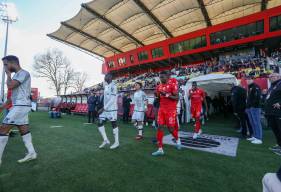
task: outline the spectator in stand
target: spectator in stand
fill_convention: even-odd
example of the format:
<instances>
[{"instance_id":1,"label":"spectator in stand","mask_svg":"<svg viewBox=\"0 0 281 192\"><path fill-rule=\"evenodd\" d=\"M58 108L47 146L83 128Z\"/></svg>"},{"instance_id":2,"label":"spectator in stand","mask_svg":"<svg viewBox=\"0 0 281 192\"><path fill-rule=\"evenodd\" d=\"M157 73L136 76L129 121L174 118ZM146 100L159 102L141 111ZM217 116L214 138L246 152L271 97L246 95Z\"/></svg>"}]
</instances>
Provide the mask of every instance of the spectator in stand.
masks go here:
<instances>
[{"instance_id":1,"label":"spectator in stand","mask_svg":"<svg viewBox=\"0 0 281 192\"><path fill-rule=\"evenodd\" d=\"M267 118L269 127L272 129L277 141L277 145L273 147L269 148L275 153L281 156L281 75L276 73L274 73L270 75L271 86L269 90L268 91L265 102L264 110Z\"/></svg>"},{"instance_id":2,"label":"spectator in stand","mask_svg":"<svg viewBox=\"0 0 281 192\"><path fill-rule=\"evenodd\" d=\"M233 112L236 117L238 118L241 129L242 137L245 138L247 137L247 128L246 117L247 115L245 111L246 111L246 106L247 92L243 87L235 85L234 84L231 90L231 99L233 108ZM250 129L250 133L252 132Z\"/></svg>"},{"instance_id":3,"label":"spectator in stand","mask_svg":"<svg viewBox=\"0 0 281 192\"><path fill-rule=\"evenodd\" d=\"M88 123L95 123L96 114L96 110L97 98L96 94L92 91L90 96L89 97L87 101L88 107Z\"/></svg>"},{"instance_id":4,"label":"spectator in stand","mask_svg":"<svg viewBox=\"0 0 281 192\"><path fill-rule=\"evenodd\" d=\"M123 122L128 123L129 121L130 106L131 106L132 99L130 98L128 93L125 93L123 97L123 103L122 101L123 109Z\"/></svg>"},{"instance_id":5,"label":"spectator in stand","mask_svg":"<svg viewBox=\"0 0 281 192\"><path fill-rule=\"evenodd\" d=\"M261 115L261 90L259 86L255 83L254 82L252 78L251 78L247 80L248 86L247 106L247 115L248 115L251 126L253 129L253 135L252 137L248 139L253 144L262 144L262 134Z\"/></svg>"},{"instance_id":6,"label":"spectator in stand","mask_svg":"<svg viewBox=\"0 0 281 192\"><path fill-rule=\"evenodd\" d=\"M278 173L269 173L265 174L265 175L262 180L263 188L263 192L280 192L281 190L281 166L278 171L276 172Z\"/></svg>"}]
</instances>

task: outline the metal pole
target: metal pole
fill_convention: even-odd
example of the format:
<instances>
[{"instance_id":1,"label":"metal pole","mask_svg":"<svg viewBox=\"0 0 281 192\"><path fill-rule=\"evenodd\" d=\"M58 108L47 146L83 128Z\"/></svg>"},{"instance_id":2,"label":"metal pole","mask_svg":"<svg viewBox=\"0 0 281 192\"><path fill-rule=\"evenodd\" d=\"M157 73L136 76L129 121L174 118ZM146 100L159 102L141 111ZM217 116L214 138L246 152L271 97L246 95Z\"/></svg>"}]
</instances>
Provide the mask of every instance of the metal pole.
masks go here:
<instances>
[{"instance_id":1,"label":"metal pole","mask_svg":"<svg viewBox=\"0 0 281 192\"><path fill-rule=\"evenodd\" d=\"M5 81L5 68L3 64L2 78L1 89L1 101L4 102L4 97ZM6 37L5 42L4 53L4 57L7 56L8 42L9 26L9 21L7 20L3 20L6 21Z\"/></svg>"}]
</instances>

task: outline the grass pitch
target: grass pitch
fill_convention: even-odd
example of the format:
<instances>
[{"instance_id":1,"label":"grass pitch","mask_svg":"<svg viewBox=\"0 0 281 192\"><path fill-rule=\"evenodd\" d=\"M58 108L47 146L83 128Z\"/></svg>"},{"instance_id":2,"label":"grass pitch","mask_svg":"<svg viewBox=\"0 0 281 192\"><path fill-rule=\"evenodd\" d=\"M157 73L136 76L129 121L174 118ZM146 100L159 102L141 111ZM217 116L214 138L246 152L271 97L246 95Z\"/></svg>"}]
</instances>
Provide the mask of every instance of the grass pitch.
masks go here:
<instances>
[{"instance_id":1,"label":"grass pitch","mask_svg":"<svg viewBox=\"0 0 281 192\"><path fill-rule=\"evenodd\" d=\"M259 146L253 145L246 141L240 141L236 158L194 150L186 149L178 151L171 146L165 146L166 155L162 157L152 157L150 153L157 149L151 142L151 138L154 134L154 130L148 127L145 128L145 140L138 142L134 140L136 130L130 125L119 123L121 147L113 152L109 149L99 150L98 147L102 140L95 125L83 125L87 118L80 116L65 116L61 119L49 119L47 113L31 113L31 128L34 144L39 156L38 160L19 165L15 162L24 156L25 148L19 135L10 139L4 154L2 166L0 170L0 192L239 192L257 192L262 191L261 179L266 172L275 172L281 164L281 158L269 151L268 147L274 145L275 139L270 129L264 131L264 144ZM233 122L229 119L219 118L211 119L204 128L205 133L229 136L239 136L233 129ZM111 125L107 123L107 133L111 141L113 141ZM192 130L190 125L181 130Z\"/></svg>"}]
</instances>

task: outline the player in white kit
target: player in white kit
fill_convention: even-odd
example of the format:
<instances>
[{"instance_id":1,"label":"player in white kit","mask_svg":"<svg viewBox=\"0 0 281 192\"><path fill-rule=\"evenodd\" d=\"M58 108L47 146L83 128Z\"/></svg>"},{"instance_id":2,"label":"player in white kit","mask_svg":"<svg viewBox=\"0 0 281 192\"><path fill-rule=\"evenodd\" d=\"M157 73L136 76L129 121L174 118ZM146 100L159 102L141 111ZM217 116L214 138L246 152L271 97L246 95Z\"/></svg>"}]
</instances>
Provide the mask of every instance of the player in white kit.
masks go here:
<instances>
[{"instance_id":1,"label":"player in white kit","mask_svg":"<svg viewBox=\"0 0 281 192\"><path fill-rule=\"evenodd\" d=\"M140 140L143 139L143 124L145 113L147 109L147 104L148 104L146 95L142 89L142 83L138 82L136 82L135 85L135 90L136 90L134 94L133 101L134 105L134 109L132 117L132 122L133 120L134 125L138 131L138 135L136 136L136 140Z\"/></svg>"},{"instance_id":2,"label":"player in white kit","mask_svg":"<svg viewBox=\"0 0 281 192\"><path fill-rule=\"evenodd\" d=\"M119 147L119 129L117 125L117 95L118 91L116 86L112 80L112 76L111 74L107 74L106 76L105 74L104 91L104 104L103 108L98 111L99 117L98 129L103 139L103 143L98 147L100 148L104 148L105 146L110 144L110 142L106 134L104 124L105 121L110 121L112 125L114 138L115 140L114 144L110 146L110 149L114 149L118 147Z\"/></svg>"},{"instance_id":3,"label":"player in white kit","mask_svg":"<svg viewBox=\"0 0 281 192\"><path fill-rule=\"evenodd\" d=\"M2 60L5 67L5 71L7 76L7 87L12 90L12 95L11 99L6 102L3 107L11 102L13 103L13 107L10 110L5 118L4 117L3 123L0 127L0 166L2 161L2 156L9 137L8 134L12 128L12 127L16 126L19 130L28 153L24 158L18 161L18 163L22 163L28 161L36 159L37 155L33 146L31 134L29 131L28 123L29 125L28 115L31 109L31 102L30 98L31 92L31 78L29 73L21 68L19 63L19 59L15 56L5 56ZM11 77L11 73L15 73L13 77Z\"/></svg>"}]
</instances>

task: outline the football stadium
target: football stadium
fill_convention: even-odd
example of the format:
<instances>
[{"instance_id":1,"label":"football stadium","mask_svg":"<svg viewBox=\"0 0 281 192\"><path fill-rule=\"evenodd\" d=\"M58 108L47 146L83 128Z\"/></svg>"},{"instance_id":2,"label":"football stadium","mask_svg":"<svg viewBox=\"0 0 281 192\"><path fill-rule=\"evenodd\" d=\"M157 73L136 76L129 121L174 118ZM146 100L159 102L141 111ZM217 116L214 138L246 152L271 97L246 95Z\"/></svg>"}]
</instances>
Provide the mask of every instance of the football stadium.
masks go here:
<instances>
[{"instance_id":1,"label":"football stadium","mask_svg":"<svg viewBox=\"0 0 281 192\"><path fill-rule=\"evenodd\" d=\"M46 34L49 39L72 48L76 52L90 55L93 59L102 61L102 64L93 63L86 70L96 70L96 65L102 65L100 74L103 74L104 81L96 82L78 91L58 93L49 99L41 99L38 88L31 88L31 73L21 68L20 60L17 56L6 53L3 58L3 73L6 79L2 84L8 91L1 107L0 148L0 192L25 192L29 191L56 192L129 192L133 191L176 192L281 192L281 0L93 0L83 2L78 13L72 13L73 17L61 22L59 28ZM25 158L20 158L26 150ZM64 14L63 7L60 14Z\"/></svg>"}]
</instances>

